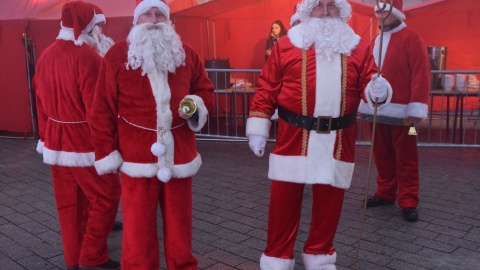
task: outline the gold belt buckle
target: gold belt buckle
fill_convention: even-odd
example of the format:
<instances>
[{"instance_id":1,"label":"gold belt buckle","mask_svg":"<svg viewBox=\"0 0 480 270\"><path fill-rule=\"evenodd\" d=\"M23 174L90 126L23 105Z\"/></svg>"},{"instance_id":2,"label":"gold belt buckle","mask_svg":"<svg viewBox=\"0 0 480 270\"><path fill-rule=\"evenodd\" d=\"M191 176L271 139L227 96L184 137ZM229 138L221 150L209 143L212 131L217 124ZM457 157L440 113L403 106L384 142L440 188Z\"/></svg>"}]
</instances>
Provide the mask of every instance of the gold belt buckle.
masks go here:
<instances>
[{"instance_id":1,"label":"gold belt buckle","mask_svg":"<svg viewBox=\"0 0 480 270\"><path fill-rule=\"evenodd\" d=\"M317 118L317 122L316 133L325 134L329 134L331 130L332 118L331 116L320 116L318 117ZM321 119L327 119L328 121L328 129L325 131L321 131L320 128L320 123Z\"/></svg>"}]
</instances>

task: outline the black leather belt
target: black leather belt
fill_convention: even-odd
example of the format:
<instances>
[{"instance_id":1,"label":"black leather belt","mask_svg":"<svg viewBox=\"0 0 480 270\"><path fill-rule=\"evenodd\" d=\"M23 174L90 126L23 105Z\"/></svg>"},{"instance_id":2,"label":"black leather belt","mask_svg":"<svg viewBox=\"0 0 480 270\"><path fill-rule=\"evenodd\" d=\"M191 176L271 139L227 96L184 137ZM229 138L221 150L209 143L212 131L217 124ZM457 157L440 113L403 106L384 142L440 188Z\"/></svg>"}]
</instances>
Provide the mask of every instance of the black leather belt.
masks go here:
<instances>
[{"instance_id":1,"label":"black leather belt","mask_svg":"<svg viewBox=\"0 0 480 270\"><path fill-rule=\"evenodd\" d=\"M292 125L303 129L312 130L316 130L317 133L330 133L331 130L337 130L345 128L353 124L356 120L357 113L356 111L348 115L342 117L334 118L330 116L322 116L316 117L300 115L278 105L278 114L281 119Z\"/></svg>"}]
</instances>

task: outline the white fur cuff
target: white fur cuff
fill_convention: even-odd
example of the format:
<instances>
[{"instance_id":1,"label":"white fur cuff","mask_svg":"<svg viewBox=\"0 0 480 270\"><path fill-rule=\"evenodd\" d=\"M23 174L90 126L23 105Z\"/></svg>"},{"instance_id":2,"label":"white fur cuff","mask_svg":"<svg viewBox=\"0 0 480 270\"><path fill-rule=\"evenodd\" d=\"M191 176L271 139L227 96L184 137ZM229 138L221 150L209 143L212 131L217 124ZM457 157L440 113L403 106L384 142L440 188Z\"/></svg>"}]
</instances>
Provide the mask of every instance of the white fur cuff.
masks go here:
<instances>
[{"instance_id":1,"label":"white fur cuff","mask_svg":"<svg viewBox=\"0 0 480 270\"><path fill-rule=\"evenodd\" d=\"M285 259L267 256L264 254L262 254L260 260L260 269L263 270L293 270L295 265L295 260L293 259Z\"/></svg>"},{"instance_id":2,"label":"white fur cuff","mask_svg":"<svg viewBox=\"0 0 480 270\"><path fill-rule=\"evenodd\" d=\"M114 151L104 158L94 162L94 165L96 170L99 175L110 173L116 170L122 165L123 161L123 159L120 153L116 150Z\"/></svg>"},{"instance_id":3,"label":"white fur cuff","mask_svg":"<svg viewBox=\"0 0 480 270\"><path fill-rule=\"evenodd\" d=\"M204 103L203 99L196 95L188 95L184 98L190 98L194 100L197 105L197 109L198 115L199 117L197 121L193 120L188 120L187 123L190 129L196 132L199 132L203 127L207 121L208 119L208 111Z\"/></svg>"},{"instance_id":4,"label":"white fur cuff","mask_svg":"<svg viewBox=\"0 0 480 270\"><path fill-rule=\"evenodd\" d=\"M252 117L247 119L246 129L246 133L247 137L250 135L257 135L262 136L268 138L270 137L271 120L270 119L254 117Z\"/></svg>"}]
</instances>

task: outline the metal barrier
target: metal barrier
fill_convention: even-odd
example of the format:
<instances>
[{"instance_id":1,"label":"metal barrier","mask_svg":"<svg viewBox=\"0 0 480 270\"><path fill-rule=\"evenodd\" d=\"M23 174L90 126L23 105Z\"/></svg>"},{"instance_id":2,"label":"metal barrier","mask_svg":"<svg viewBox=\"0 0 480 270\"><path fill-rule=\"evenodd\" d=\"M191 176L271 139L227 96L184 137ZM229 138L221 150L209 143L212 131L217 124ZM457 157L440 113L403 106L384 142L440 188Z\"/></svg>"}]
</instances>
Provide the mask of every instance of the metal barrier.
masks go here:
<instances>
[{"instance_id":1,"label":"metal barrier","mask_svg":"<svg viewBox=\"0 0 480 270\"><path fill-rule=\"evenodd\" d=\"M428 119L424 120L417 128L417 138L419 146L480 147L480 113L479 109L480 95L478 81L480 71L462 71L458 70L442 71L432 70L432 78L442 75L442 89L431 89L430 94ZM230 82L226 89L215 89L216 102L214 111L210 113L209 119L205 127L196 136L201 140L246 141L245 126L260 70L242 69L207 69L207 73L217 72L215 79L230 73L230 78L219 78ZM362 145L370 144L371 139L370 128L370 123L357 119L357 144ZM275 141L276 123L274 120L269 141ZM449 76L454 76L453 87L449 88L447 79L447 87L443 87L446 78L452 78Z\"/></svg>"}]
</instances>

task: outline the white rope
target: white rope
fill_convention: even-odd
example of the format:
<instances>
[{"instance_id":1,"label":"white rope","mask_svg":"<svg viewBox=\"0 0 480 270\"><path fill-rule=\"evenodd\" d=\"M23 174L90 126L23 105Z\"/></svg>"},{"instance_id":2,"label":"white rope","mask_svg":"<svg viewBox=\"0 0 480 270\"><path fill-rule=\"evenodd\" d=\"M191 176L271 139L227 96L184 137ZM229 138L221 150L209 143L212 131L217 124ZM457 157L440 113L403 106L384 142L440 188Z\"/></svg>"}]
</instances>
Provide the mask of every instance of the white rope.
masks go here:
<instances>
[{"instance_id":1,"label":"white rope","mask_svg":"<svg viewBox=\"0 0 480 270\"><path fill-rule=\"evenodd\" d=\"M164 128L154 129L149 128L138 125L131 122L124 118L125 117L118 116L118 118L120 118L124 120L127 123L135 127L145 130L156 132L162 132L167 131ZM171 128L170 130L173 130L179 127L180 127L186 123L186 121L185 121L180 124L176 126Z\"/></svg>"},{"instance_id":2,"label":"white rope","mask_svg":"<svg viewBox=\"0 0 480 270\"><path fill-rule=\"evenodd\" d=\"M55 122L65 124L78 124L85 123L88 122L84 120L82 121L75 121L71 122L67 121L62 121L49 117L49 119Z\"/></svg>"}]
</instances>

